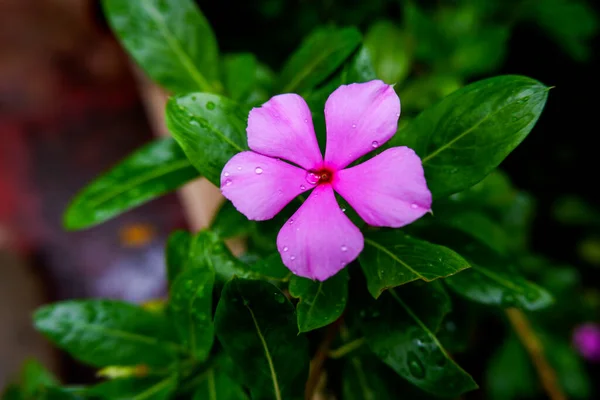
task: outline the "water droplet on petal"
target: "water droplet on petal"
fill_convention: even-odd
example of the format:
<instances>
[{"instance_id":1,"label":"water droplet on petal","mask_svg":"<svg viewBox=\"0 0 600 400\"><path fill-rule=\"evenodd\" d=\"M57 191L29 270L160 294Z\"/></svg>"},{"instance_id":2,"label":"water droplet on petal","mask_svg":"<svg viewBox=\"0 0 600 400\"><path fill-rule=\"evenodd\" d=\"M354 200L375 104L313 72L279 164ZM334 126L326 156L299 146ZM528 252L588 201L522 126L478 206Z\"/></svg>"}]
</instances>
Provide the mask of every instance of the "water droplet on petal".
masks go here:
<instances>
[{"instance_id":1,"label":"water droplet on petal","mask_svg":"<svg viewBox=\"0 0 600 400\"><path fill-rule=\"evenodd\" d=\"M291 257L290 255L290 260L293 261L296 259L296 256L292 255Z\"/></svg>"},{"instance_id":2,"label":"water droplet on petal","mask_svg":"<svg viewBox=\"0 0 600 400\"><path fill-rule=\"evenodd\" d=\"M319 182L319 178L320 179L318 175L312 172L308 172L306 175L306 180L309 184L314 185L315 185Z\"/></svg>"},{"instance_id":3,"label":"water droplet on petal","mask_svg":"<svg viewBox=\"0 0 600 400\"><path fill-rule=\"evenodd\" d=\"M290 249L286 246L284 248L283 246L283 251L286 252Z\"/></svg>"},{"instance_id":4,"label":"water droplet on petal","mask_svg":"<svg viewBox=\"0 0 600 400\"><path fill-rule=\"evenodd\" d=\"M237 168L238 171L241 171L242 169L241 165L240 167L239 165Z\"/></svg>"},{"instance_id":5,"label":"water droplet on petal","mask_svg":"<svg viewBox=\"0 0 600 400\"><path fill-rule=\"evenodd\" d=\"M377 148L379 145L380 144L376 141L374 141L373 140L372 145L373 148Z\"/></svg>"},{"instance_id":6,"label":"water droplet on petal","mask_svg":"<svg viewBox=\"0 0 600 400\"><path fill-rule=\"evenodd\" d=\"M353 123L352 128L356 128L356 124L354 124Z\"/></svg>"},{"instance_id":7,"label":"water droplet on petal","mask_svg":"<svg viewBox=\"0 0 600 400\"><path fill-rule=\"evenodd\" d=\"M233 183L232 182L230 179L226 179L228 180L225 180L224 184L226 185L224 186L229 186Z\"/></svg>"},{"instance_id":8,"label":"water droplet on petal","mask_svg":"<svg viewBox=\"0 0 600 400\"><path fill-rule=\"evenodd\" d=\"M399 117L400 115L400 113L396 113L396 117Z\"/></svg>"},{"instance_id":9,"label":"water droplet on petal","mask_svg":"<svg viewBox=\"0 0 600 400\"><path fill-rule=\"evenodd\" d=\"M341 208L341 211L344 212L347 210L345 208Z\"/></svg>"},{"instance_id":10,"label":"water droplet on petal","mask_svg":"<svg viewBox=\"0 0 600 400\"><path fill-rule=\"evenodd\" d=\"M301 190L305 190L305 186L303 185L301 185L300 188Z\"/></svg>"},{"instance_id":11,"label":"water droplet on petal","mask_svg":"<svg viewBox=\"0 0 600 400\"><path fill-rule=\"evenodd\" d=\"M290 219L289 223L292 224L294 223L294 220L292 219Z\"/></svg>"},{"instance_id":12,"label":"water droplet on petal","mask_svg":"<svg viewBox=\"0 0 600 400\"><path fill-rule=\"evenodd\" d=\"M411 206L412 209L414 209L418 208L418 205L416 203L412 203Z\"/></svg>"},{"instance_id":13,"label":"water droplet on petal","mask_svg":"<svg viewBox=\"0 0 600 400\"><path fill-rule=\"evenodd\" d=\"M225 172L224 175L226 177L228 177L230 174L227 172Z\"/></svg>"},{"instance_id":14,"label":"water droplet on petal","mask_svg":"<svg viewBox=\"0 0 600 400\"><path fill-rule=\"evenodd\" d=\"M308 123L308 119L304 119L304 122L307 123Z\"/></svg>"},{"instance_id":15,"label":"water droplet on petal","mask_svg":"<svg viewBox=\"0 0 600 400\"><path fill-rule=\"evenodd\" d=\"M342 244L341 249L342 252L346 252L348 249L349 248L345 245L343 245Z\"/></svg>"},{"instance_id":16,"label":"water droplet on petal","mask_svg":"<svg viewBox=\"0 0 600 400\"><path fill-rule=\"evenodd\" d=\"M263 169L260 167L256 167L255 169L255 173L260 175L261 174L263 173Z\"/></svg>"}]
</instances>

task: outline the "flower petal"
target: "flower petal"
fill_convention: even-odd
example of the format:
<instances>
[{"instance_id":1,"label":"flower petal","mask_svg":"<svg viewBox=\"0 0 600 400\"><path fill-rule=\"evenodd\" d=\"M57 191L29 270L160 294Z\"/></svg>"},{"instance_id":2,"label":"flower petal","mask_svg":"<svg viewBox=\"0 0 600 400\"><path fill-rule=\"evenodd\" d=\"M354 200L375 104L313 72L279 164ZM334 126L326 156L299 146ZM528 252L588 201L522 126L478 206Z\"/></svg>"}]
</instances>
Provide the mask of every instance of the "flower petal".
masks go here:
<instances>
[{"instance_id":1,"label":"flower petal","mask_svg":"<svg viewBox=\"0 0 600 400\"><path fill-rule=\"evenodd\" d=\"M340 171L336 175L333 185L335 190L351 205L364 221L373 226L400 227L409 224L430 211L432 199L431 194L427 186L421 161L412 149L405 147L395 147L387 150L367 161L354 167Z\"/></svg>"},{"instance_id":2,"label":"flower petal","mask_svg":"<svg viewBox=\"0 0 600 400\"><path fill-rule=\"evenodd\" d=\"M364 241L362 233L341 210L335 198L331 185L321 185L316 187L309 197L300 208L286 223L279 232L277 240L277 246L284 264L296 275L322 281L334 275L346 265L358 257L364 246Z\"/></svg>"},{"instance_id":3,"label":"flower petal","mask_svg":"<svg viewBox=\"0 0 600 400\"><path fill-rule=\"evenodd\" d=\"M315 134L310 110L303 98L295 94L284 94L273 97L259 108L254 108L250 111L247 130L249 147L256 152L269 156L284 159L294 163L308 170L320 167L322 163L322 157Z\"/></svg>"},{"instance_id":4,"label":"flower petal","mask_svg":"<svg viewBox=\"0 0 600 400\"><path fill-rule=\"evenodd\" d=\"M387 142L396 133L400 109L400 100L392 87L381 81L377 80L359 84L342 85L329 96L325 106L325 115L327 131L327 142L325 156L326 165L338 170L343 168L355 160Z\"/></svg>"},{"instance_id":5,"label":"flower petal","mask_svg":"<svg viewBox=\"0 0 600 400\"><path fill-rule=\"evenodd\" d=\"M306 182L306 171L280 160L249 151L236 154L225 166L221 175L221 192L227 199L231 200L235 208L251 220L266 220L273 217L294 198L301 193L313 187Z\"/></svg>"}]
</instances>

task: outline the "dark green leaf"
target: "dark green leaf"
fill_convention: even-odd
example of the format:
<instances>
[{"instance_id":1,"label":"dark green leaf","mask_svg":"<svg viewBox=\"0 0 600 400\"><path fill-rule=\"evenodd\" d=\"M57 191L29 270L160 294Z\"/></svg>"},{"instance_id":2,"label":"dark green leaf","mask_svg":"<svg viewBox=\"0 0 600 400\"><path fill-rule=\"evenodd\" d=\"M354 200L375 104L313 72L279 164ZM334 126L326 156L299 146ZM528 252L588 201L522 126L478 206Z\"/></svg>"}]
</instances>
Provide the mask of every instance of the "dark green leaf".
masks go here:
<instances>
[{"instance_id":1,"label":"dark green leaf","mask_svg":"<svg viewBox=\"0 0 600 400\"><path fill-rule=\"evenodd\" d=\"M104 10L113 29L125 48L150 77L173 92L185 92L198 91L211 92L220 90L218 79L218 52L216 40L208 22L192 0L145 0L141 1L119 0L103 0Z\"/></svg>"},{"instance_id":2,"label":"dark green leaf","mask_svg":"<svg viewBox=\"0 0 600 400\"><path fill-rule=\"evenodd\" d=\"M148 312L139 307L124 302L108 300L83 300L79 301L66 301L42 307L36 311L34 317L35 327L54 343L82 362L98 367L114 365L129 365L146 364L150 366L164 367L174 360L183 349L172 340L172 329L167 320L160 315Z\"/></svg>"},{"instance_id":3,"label":"dark green leaf","mask_svg":"<svg viewBox=\"0 0 600 400\"><path fill-rule=\"evenodd\" d=\"M18 385L14 384L10 384L3 389L0 399L3 400L26 400L26 399L21 389Z\"/></svg>"},{"instance_id":4,"label":"dark green leaf","mask_svg":"<svg viewBox=\"0 0 600 400\"><path fill-rule=\"evenodd\" d=\"M423 110L459 89L463 86L463 82L461 78L455 74L445 73L433 73L416 77L407 81L398 91L401 95L402 115L400 119L401 124L406 118L406 116ZM399 145L393 141L393 146Z\"/></svg>"},{"instance_id":5,"label":"dark green leaf","mask_svg":"<svg viewBox=\"0 0 600 400\"><path fill-rule=\"evenodd\" d=\"M211 225L211 231L215 233L223 239L226 239L238 236L247 235L255 229L256 222L247 219L244 215L237 211L231 202L227 201L221 207L217 213L214 220Z\"/></svg>"},{"instance_id":6,"label":"dark green leaf","mask_svg":"<svg viewBox=\"0 0 600 400\"><path fill-rule=\"evenodd\" d=\"M25 362L21 375L22 389L24 396L28 398L32 398L39 394L43 388L58 385L59 383L55 376L36 360L31 359Z\"/></svg>"},{"instance_id":7,"label":"dark green leaf","mask_svg":"<svg viewBox=\"0 0 600 400\"><path fill-rule=\"evenodd\" d=\"M348 274L345 268L338 273L324 282L315 281L297 276L292 276L289 287L289 291L292 296L300 299L296 309L298 317L298 328L300 332L306 332L326 326L338 319L345 309L348 293Z\"/></svg>"},{"instance_id":8,"label":"dark green leaf","mask_svg":"<svg viewBox=\"0 0 600 400\"><path fill-rule=\"evenodd\" d=\"M461 37L456 48L452 53L448 65L451 70L462 76L469 76L491 72L497 69L503 61L506 51L510 31L508 26L487 26L470 35Z\"/></svg>"},{"instance_id":9,"label":"dark green leaf","mask_svg":"<svg viewBox=\"0 0 600 400\"><path fill-rule=\"evenodd\" d=\"M307 377L309 361L308 354L308 344L305 337L297 334L296 317L293 306L277 288L267 282L241 279L234 279L225 285L215 315L215 327L218 338L228 354L238 366L243 374L245 383L251 390L253 399L299 399L304 397L304 385Z\"/></svg>"},{"instance_id":10,"label":"dark green leaf","mask_svg":"<svg viewBox=\"0 0 600 400\"><path fill-rule=\"evenodd\" d=\"M451 289L468 299L479 303L504 307L518 307L528 310L537 310L547 307L553 303L553 298L547 291L522 277L509 263L492 255L482 259L486 266L469 257L472 268L445 280Z\"/></svg>"},{"instance_id":11,"label":"dark green leaf","mask_svg":"<svg viewBox=\"0 0 600 400\"><path fill-rule=\"evenodd\" d=\"M250 53L228 54L224 59L224 83L227 91L232 99L243 104L258 104L267 101L272 90L273 84L273 74L266 66L259 64L254 55Z\"/></svg>"},{"instance_id":12,"label":"dark green leaf","mask_svg":"<svg viewBox=\"0 0 600 400\"><path fill-rule=\"evenodd\" d=\"M300 92L312 89L328 77L349 57L360 44L362 35L354 28L329 28L318 28L305 39L300 47L287 61L281 73L278 86L280 93Z\"/></svg>"},{"instance_id":13,"label":"dark green leaf","mask_svg":"<svg viewBox=\"0 0 600 400\"><path fill-rule=\"evenodd\" d=\"M449 276L469 267L468 263L459 255L448 248L413 238L398 230L383 230L365 234L365 248L358 258L367 279L368 288L373 297L378 298L383 291L419 279L430 281L443 277Z\"/></svg>"},{"instance_id":14,"label":"dark green leaf","mask_svg":"<svg viewBox=\"0 0 600 400\"><path fill-rule=\"evenodd\" d=\"M415 150L422 160L429 189L435 197L440 197L461 191L480 181L502 161L528 134L534 126L544 107L549 89L540 83L527 77L507 75L483 80L469 85L451 94L438 103L424 111L404 129L400 130L391 141L392 146L405 145Z\"/></svg>"},{"instance_id":15,"label":"dark green leaf","mask_svg":"<svg viewBox=\"0 0 600 400\"><path fill-rule=\"evenodd\" d=\"M176 377L173 376L165 378L123 378L107 381L96 385L87 390L86 394L108 400L165 400L170 399L176 389L177 381Z\"/></svg>"},{"instance_id":16,"label":"dark green leaf","mask_svg":"<svg viewBox=\"0 0 600 400\"><path fill-rule=\"evenodd\" d=\"M401 31L396 25L388 21L381 21L372 25L369 29L364 40L364 44L370 54L377 76L385 82L389 84L396 84L400 83L407 77L410 72L412 57L412 47L408 36Z\"/></svg>"},{"instance_id":17,"label":"dark green leaf","mask_svg":"<svg viewBox=\"0 0 600 400\"><path fill-rule=\"evenodd\" d=\"M181 273L173 284L169 304L174 326L182 343L189 349L194 358L200 361L205 361L211 350L214 338L214 328L212 318L212 291L215 279L215 271L209 263L201 265L194 265Z\"/></svg>"},{"instance_id":18,"label":"dark green leaf","mask_svg":"<svg viewBox=\"0 0 600 400\"><path fill-rule=\"evenodd\" d=\"M177 143L171 139L161 139L153 142L139 149L79 192L67 209L64 216L64 227L70 230L82 229L99 224L122 213L173 190L187 182L199 176Z\"/></svg>"},{"instance_id":19,"label":"dark green leaf","mask_svg":"<svg viewBox=\"0 0 600 400\"><path fill-rule=\"evenodd\" d=\"M449 299L438 282L424 283L420 282L394 289L377 301L369 300L360 313L363 319L360 326L365 335L368 345L379 358L391 367L401 376L418 387L432 394L448 397L456 397L465 392L476 389L477 385L467 373L454 363L437 339L434 332L438 329L443 318L450 309Z\"/></svg>"},{"instance_id":20,"label":"dark green leaf","mask_svg":"<svg viewBox=\"0 0 600 400\"><path fill-rule=\"evenodd\" d=\"M166 112L166 122L170 131L183 150L190 161L207 179L217 186L220 186L220 178L223 167L231 157L237 153L247 149L246 126L247 112L235 103L227 98L216 95L204 93L191 94L171 97L168 102Z\"/></svg>"},{"instance_id":21,"label":"dark green leaf","mask_svg":"<svg viewBox=\"0 0 600 400\"><path fill-rule=\"evenodd\" d=\"M496 223L483 213L474 211L462 211L460 212L453 212L443 216L440 220L441 223L462 231L490 248L500 254L506 254L508 251L510 239L500 225Z\"/></svg>"},{"instance_id":22,"label":"dark green leaf","mask_svg":"<svg viewBox=\"0 0 600 400\"><path fill-rule=\"evenodd\" d=\"M194 394L193 400L247 400L248 398L243 389L238 383L234 381L225 373L211 368L204 373L204 378L200 383Z\"/></svg>"},{"instance_id":23,"label":"dark green leaf","mask_svg":"<svg viewBox=\"0 0 600 400\"><path fill-rule=\"evenodd\" d=\"M537 376L526 353L521 344L514 335L507 337L501 347L495 352L490 361L486 373L486 387L487 395L490 400L510 400L526 398L535 398L540 389Z\"/></svg>"},{"instance_id":24,"label":"dark green leaf","mask_svg":"<svg viewBox=\"0 0 600 400\"><path fill-rule=\"evenodd\" d=\"M234 257L223 241L214 233L210 231L200 231L193 240L189 264L190 265L202 266L207 265L215 270L216 277L222 281L227 280L234 276L241 277L258 277L251 271L250 267L238 259Z\"/></svg>"},{"instance_id":25,"label":"dark green leaf","mask_svg":"<svg viewBox=\"0 0 600 400\"><path fill-rule=\"evenodd\" d=\"M190 258L192 240L192 236L188 231L178 230L171 233L167 241L166 250L166 260L167 276L169 284L172 285L179 274L186 269L186 265Z\"/></svg>"},{"instance_id":26,"label":"dark green leaf","mask_svg":"<svg viewBox=\"0 0 600 400\"><path fill-rule=\"evenodd\" d=\"M288 280L292 274L290 270L283 264L280 253L275 253L256 262L250 266L250 269L253 273L262 277L265 279L269 279L281 281Z\"/></svg>"},{"instance_id":27,"label":"dark green leaf","mask_svg":"<svg viewBox=\"0 0 600 400\"><path fill-rule=\"evenodd\" d=\"M560 338L545 334L540 334L544 349L549 362L555 370L559 381L559 384L570 398L575 399L588 399L592 398L592 383L586 369L582 358L576 352L569 342Z\"/></svg>"}]
</instances>

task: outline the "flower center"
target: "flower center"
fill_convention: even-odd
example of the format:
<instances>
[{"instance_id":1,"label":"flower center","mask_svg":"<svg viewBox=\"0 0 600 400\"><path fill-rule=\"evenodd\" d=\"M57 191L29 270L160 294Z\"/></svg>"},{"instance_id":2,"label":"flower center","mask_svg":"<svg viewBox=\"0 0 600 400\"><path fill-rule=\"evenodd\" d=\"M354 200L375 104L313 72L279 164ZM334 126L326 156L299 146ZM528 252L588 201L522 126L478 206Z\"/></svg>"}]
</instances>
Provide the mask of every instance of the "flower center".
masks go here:
<instances>
[{"instance_id":1,"label":"flower center","mask_svg":"<svg viewBox=\"0 0 600 400\"><path fill-rule=\"evenodd\" d=\"M314 185L329 183L333 180L333 171L327 168L323 168L316 170L311 170L307 172L306 179L309 184Z\"/></svg>"}]
</instances>

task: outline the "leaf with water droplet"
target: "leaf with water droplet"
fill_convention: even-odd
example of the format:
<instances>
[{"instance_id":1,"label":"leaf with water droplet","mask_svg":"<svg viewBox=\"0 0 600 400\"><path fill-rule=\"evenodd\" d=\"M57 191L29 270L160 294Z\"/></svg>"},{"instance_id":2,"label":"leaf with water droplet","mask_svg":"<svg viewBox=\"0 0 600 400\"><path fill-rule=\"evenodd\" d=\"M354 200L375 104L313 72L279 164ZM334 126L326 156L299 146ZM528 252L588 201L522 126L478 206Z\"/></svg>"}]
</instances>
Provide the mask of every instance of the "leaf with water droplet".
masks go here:
<instances>
[{"instance_id":1,"label":"leaf with water droplet","mask_svg":"<svg viewBox=\"0 0 600 400\"><path fill-rule=\"evenodd\" d=\"M477 388L476 382L452 360L435 336L444 317L450 311L450 302L440 283L436 282L429 283L415 282L398 289L392 289L376 301L365 295L363 307L375 309L382 314L377 318L365 320L357 324L364 334L368 345L375 354L401 376L421 389L435 395L447 397L457 397L466 392ZM438 300L433 299L436 293Z\"/></svg>"},{"instance_id":2,"label":"leaf with water droplet","mask_svg":"<svg viewBox=\"0 0 600 400\"><path fill-rule=\"evenodd\" d=\"M423 112L407 126L399 131L388 143L388 147L405 145L413 149L422 159L428 186L434 197L439 198L464 190L477 183L501 163L504 159L532 130L544 107L548 93L548 88L537 81L523 76L507 75L481 80L456 91ZM530 99L526 104L519 104L519 100L528 95ZM513 116L519 117L516 121L512 121Z\"/></svg>"},{"instance_id":3,"label":"leaf with water droplet","mask_svg":"<svg viewBox=\"0 0 600 400\"><path fill-rule=\"evenodd\" d=\"M290 281L289 290L292 296L300 299L297 305L297 310L298 328L300 332L306 332L323 327L335 321L341 314L345 308L348 294L348 272L344 269L339 272L334 276L323 282L315 281L297 276L293 276Z\"/></svg>"}]
</instances>

